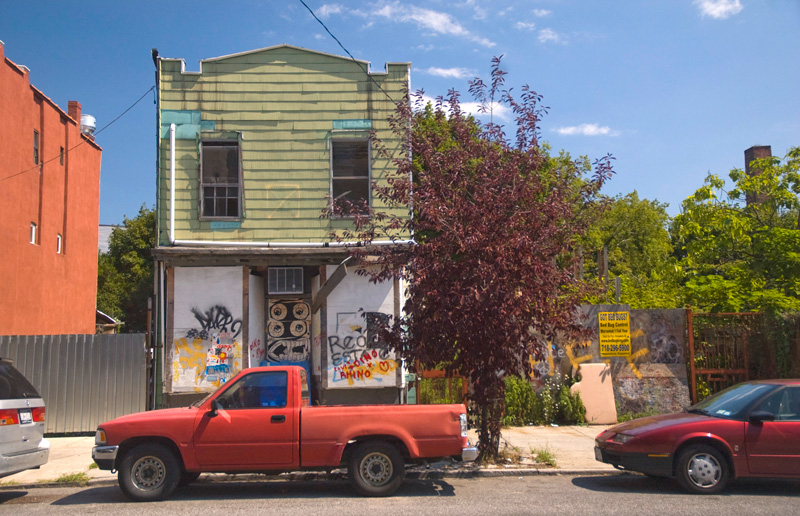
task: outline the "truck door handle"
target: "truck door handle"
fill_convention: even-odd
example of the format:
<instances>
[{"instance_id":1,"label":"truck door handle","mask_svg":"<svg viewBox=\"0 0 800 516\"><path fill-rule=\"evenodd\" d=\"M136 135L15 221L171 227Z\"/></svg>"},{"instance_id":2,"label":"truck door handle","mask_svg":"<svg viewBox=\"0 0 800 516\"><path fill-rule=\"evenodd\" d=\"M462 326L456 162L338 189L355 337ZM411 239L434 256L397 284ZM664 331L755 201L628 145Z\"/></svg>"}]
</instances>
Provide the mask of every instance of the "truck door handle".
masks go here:
<instances>
[{"instance_id":1,"label":"truck door handle","mask_svg":"<svg viewBox=\"0 0 800 516\"><path fill-rule=\"evenodd\" d=\"M284 415L275 415L271 416L271 422L274 423L282 423L286 421L286 416Z\"/></svg>"}]
</instances>

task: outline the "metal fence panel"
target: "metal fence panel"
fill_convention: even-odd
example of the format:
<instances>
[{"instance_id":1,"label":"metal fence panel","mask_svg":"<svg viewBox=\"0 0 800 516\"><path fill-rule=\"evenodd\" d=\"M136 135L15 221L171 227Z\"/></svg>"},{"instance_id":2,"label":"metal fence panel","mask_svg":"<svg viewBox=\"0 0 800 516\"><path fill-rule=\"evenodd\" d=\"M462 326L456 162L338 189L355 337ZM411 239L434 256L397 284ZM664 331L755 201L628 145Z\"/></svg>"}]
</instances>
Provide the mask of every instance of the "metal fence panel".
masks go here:
<instances>
[{"instance_id":1,"label":"metal fence panel","mask_svg":"<svg viewBox=\"0 0 800 516\"><path fill-rule=\"evenodd\" d=\"M55 335L33 336L0 336L0 357L12 359L16 368L36 387L46 402L46 423L45 430L47 434L63 433L94 432L99 423L123 415L146 410L147 397L147 353L144 334L116 334L112 335Z\"/></svg>"}]
</instances>

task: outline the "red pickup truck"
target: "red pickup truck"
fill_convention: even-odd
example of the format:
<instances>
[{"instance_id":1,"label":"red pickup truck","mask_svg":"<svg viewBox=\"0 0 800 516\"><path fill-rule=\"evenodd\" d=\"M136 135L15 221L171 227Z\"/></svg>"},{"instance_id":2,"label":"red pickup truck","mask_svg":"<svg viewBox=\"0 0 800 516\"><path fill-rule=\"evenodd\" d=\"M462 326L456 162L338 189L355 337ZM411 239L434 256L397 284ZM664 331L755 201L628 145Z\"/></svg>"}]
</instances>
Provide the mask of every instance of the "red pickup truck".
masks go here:
<instances>
[{"instance_id":1,"label":"red pickup truck","mask_svg":"<svg viewBox=\"0 0 800 516\"><path fill-rule=\"evenodd\" d=\"M450 457L466 461L475 460L478 451L468 443L465 405L310 406L307 374L303 368L295 366L246 368L218 390L190 407L158 410L123 416L98 426L92 456L101 470L118 470L119 486L126 495L136 501L160 500L170 495L178 485L192 482L203 472L246 473L273 473L304 470L330 470L346 465L355 490L366 496L387 496L402 484L406 463L418 463Z\"/></svg>"}]
</instances>

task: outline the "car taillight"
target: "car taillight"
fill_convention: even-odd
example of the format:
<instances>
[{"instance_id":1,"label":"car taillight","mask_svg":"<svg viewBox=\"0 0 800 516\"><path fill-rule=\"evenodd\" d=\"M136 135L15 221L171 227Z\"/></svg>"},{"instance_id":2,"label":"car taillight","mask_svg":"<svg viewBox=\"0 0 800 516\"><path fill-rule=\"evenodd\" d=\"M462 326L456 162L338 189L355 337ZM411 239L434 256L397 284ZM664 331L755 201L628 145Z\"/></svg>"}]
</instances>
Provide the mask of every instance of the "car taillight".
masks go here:
<instances>
[{"instance_id":1,"label":"car taillight","mask_svg":"<svg viewBox=\"0 0 800 516\"><path fill-rule=\"evenodd\" d=\"M19 424L18 414L18 411L15 409L8 409L6 410L0 410L0 426Z\"/></svg>"},{"instance_id":2,"label":"car taillight","mask_svg":"<svg viewBox=\"0 0 800 516\"><path fill-rule=\"evenodd\" d=\"M44 422L45 420L45 407L36 407L32 409L32 417L34 422Z\"/></svg>"}]
</instances>

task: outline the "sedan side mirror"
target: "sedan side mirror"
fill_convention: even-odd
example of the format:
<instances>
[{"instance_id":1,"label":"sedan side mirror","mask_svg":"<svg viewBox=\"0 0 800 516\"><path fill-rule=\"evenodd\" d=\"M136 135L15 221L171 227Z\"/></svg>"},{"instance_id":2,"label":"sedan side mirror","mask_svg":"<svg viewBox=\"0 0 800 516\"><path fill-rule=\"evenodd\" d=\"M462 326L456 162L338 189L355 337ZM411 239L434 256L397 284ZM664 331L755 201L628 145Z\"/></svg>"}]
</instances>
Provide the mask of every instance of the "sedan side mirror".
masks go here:
<instances>
[{"instance_id":1,"label":"sedan side mirror","mask_svg":"<svg viewBox=\"0 0 800 516\"><path fill-rule=\"evenodd\" d=\"M766 421L775 421L775 414L765 411L755 411L749 414L749 420L751 423L760 424Z\"/></svg>"}]
</instances>

